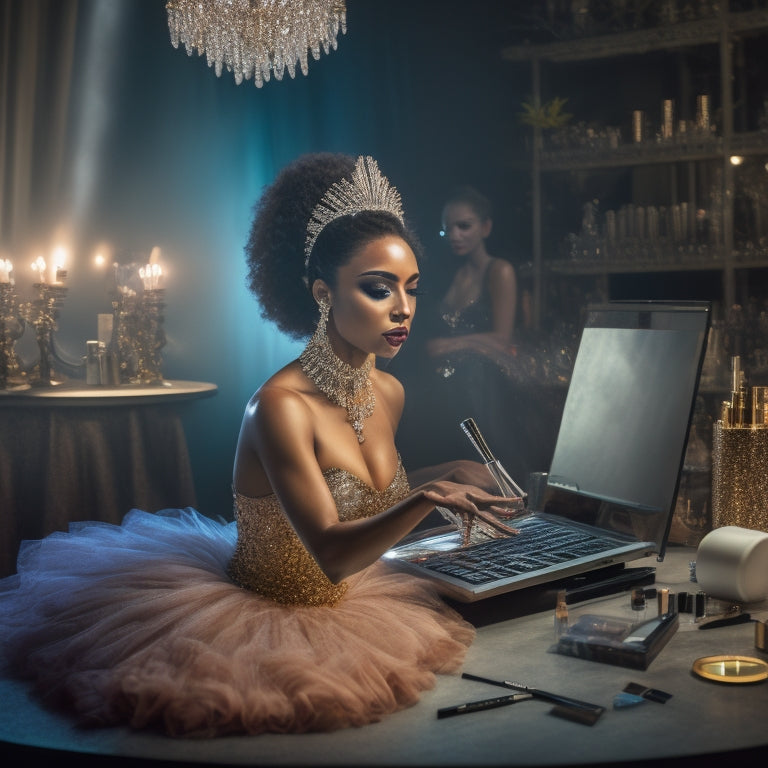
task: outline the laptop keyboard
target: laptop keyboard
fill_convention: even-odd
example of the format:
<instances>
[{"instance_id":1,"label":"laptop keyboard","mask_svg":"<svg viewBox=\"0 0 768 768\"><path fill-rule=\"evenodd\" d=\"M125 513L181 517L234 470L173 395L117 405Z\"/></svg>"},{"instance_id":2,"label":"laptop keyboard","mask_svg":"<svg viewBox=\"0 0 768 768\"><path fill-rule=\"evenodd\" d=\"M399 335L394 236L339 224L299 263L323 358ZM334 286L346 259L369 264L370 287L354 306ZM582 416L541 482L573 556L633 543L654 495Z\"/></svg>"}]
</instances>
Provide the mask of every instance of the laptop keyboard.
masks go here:
<instances>
[{"instance_id":1,"label":"laptop keyboard","mask_svg":"<svg viewBox=\"0 0 768 768\"><path fill-rule=\"evenodd\" d=\"M511 523L521 531L519 535L503 539L495 539L465 549L435 553L415 559L421 567L457 578L474 585L482 584L531 572L553 565L610 550L628 543L623 540L561 525L535 517L530 517Z\"/></svg>"}]
</instances>

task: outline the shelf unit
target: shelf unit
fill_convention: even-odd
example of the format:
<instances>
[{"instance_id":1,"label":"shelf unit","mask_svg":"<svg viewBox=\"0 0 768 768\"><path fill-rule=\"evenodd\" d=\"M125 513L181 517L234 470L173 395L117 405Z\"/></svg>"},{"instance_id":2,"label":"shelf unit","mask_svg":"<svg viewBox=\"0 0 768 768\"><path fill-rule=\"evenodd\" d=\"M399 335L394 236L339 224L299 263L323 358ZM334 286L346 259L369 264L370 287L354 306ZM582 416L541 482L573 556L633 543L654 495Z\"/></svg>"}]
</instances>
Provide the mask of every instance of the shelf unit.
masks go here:
<instances>
[{"instance_id":1,"label":"shelf unit","mask_svg":"<svg viewBox=\"0 0 768 768\"><path fill-rule=\"evenodd\" d=\"M734 245L734 168L730 161L731 155L768 155L768 134L761 132L738 133L734 132L733 43L739 37L758 35L768 30L768 10L729 11L727 0L722 0L714 17L658 27L543 44L530 44L508 47L501 53L506 62L530 62L533 106L536 110L542 106L542 64L554 65L640 55L656 51L673 51L714 44L718 49L722 122L720 135L683 142L623 144L611 148L568 150L546 149L543 144L543 132L539 126L533 128L531 160L532 224L532 314L535 327L541 327L544 277L550 275L601 275L662 272L718 271L722 276L722 301L726 308L736 302L736 270L768 266L768 257L736 253ZM720 241L704 254L682 259L661 253L642 264L609 252L587 263L545 258L543 243L542 175L559 171L595 171L658 164L688 163L689 188L693 185L693 165L699 161L720 162L722 169L722 213Z\"/></svg>"}]
</instances>

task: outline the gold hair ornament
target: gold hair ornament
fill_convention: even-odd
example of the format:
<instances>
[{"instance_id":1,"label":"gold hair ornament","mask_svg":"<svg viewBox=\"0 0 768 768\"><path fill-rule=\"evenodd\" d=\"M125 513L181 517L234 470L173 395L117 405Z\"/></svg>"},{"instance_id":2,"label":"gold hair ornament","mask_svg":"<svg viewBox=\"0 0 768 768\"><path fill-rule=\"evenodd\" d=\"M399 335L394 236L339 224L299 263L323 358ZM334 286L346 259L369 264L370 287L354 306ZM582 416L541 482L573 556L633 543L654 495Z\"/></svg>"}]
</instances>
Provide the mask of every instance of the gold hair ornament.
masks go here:
<instances>
[{"instance_id":1,"label":"gold hair ornament","mask_svg":"<svg viewBox=\"0 0 768 768\"><path fill-rule=\"evenodd\" d=\"M331 185L313 210L307 225L305 245L305 272L308 267L311 252L320 233L329 223L343 216L356 214L365 211L383 211L392 214L404 225L404 217L400 194L381 173L375 160L369 156L359 156L350 179L344 178Z\"/></svg>"}]
</instances>

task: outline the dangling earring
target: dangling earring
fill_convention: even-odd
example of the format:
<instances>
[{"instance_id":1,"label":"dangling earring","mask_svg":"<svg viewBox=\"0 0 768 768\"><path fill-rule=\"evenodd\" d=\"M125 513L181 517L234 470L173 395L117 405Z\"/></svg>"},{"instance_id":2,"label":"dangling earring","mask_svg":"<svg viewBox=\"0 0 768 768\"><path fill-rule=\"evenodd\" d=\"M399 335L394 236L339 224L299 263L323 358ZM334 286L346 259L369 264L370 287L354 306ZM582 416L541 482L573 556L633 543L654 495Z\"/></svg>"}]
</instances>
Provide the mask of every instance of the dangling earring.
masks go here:
<instances>
[{"instance_id":1,"label":"dangling earring","mask_svg":"<svg viewBox=\"0 0 768 768\"><path fill-rule=\"evenodd\" d=\"M331 305L327 298L324 297L319 300L319 316L316 328L315 334L319 334L321 333L327 337L326 330L327 325L330 313Z\"/></svg>"},{"instance_id":2,"label":"dangling earring","mask_svg":"<svg viewBox=\"0 0 768 768\"><path fill-rule=\"evenodd\" d=\"M370 354L361 367L355 368L340 359L335 353L331 345L326 332L331 306L327 298L323 297L319 302L319 316L316 330L298 359L303 372L331 402L345 408L359 443L364 442L363 430L363 421L372 414L375 404L375 395L369 376L373 363L374 356Z\"/></svg>"}]
</instances>

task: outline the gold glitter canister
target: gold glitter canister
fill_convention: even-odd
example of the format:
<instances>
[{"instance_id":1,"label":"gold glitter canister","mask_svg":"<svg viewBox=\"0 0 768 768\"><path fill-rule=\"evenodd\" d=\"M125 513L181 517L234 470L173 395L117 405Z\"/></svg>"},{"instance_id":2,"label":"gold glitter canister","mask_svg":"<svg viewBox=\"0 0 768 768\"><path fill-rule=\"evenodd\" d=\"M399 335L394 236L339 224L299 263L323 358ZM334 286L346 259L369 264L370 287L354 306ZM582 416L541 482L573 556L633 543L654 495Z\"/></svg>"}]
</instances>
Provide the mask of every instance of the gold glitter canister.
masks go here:
<instances>
[{"instance_id":1,"label":"gold glitter canister","mask_svg":"<svg viewBox=\"0 0 768 768\"><path fill-rule=\"evenodd\" d=\"M726 427L720 420L714 424L713 435L712 468L712 519L713 529L728 525L768 532L768 428Z\"/></svg>"}]
</instances>

